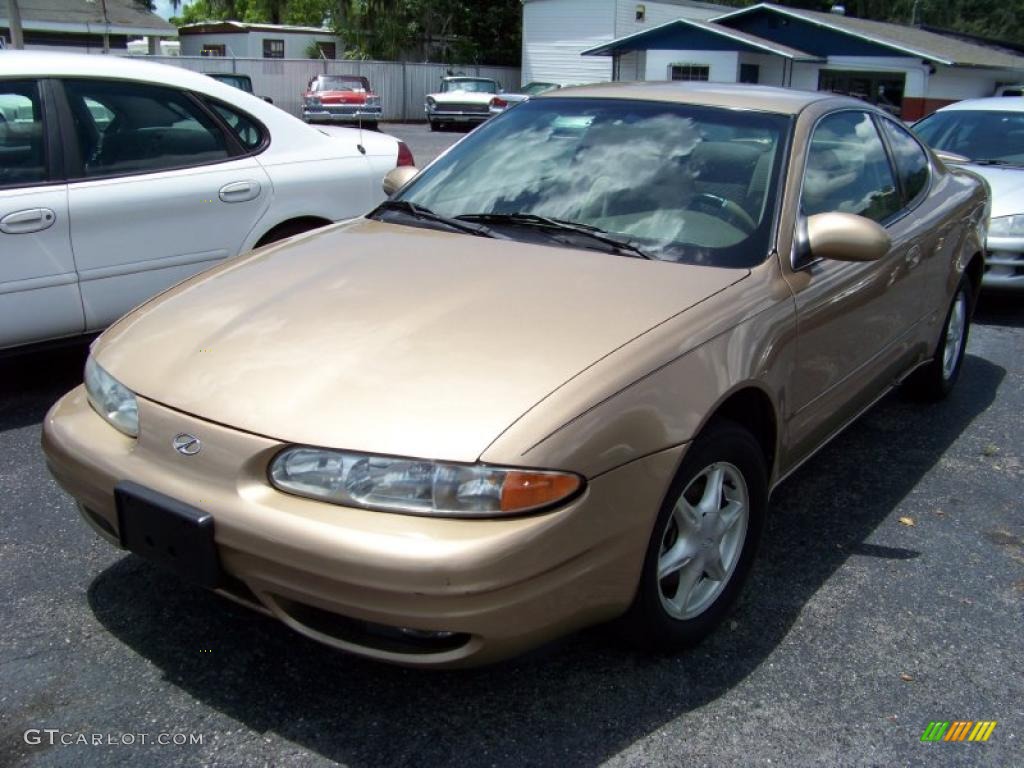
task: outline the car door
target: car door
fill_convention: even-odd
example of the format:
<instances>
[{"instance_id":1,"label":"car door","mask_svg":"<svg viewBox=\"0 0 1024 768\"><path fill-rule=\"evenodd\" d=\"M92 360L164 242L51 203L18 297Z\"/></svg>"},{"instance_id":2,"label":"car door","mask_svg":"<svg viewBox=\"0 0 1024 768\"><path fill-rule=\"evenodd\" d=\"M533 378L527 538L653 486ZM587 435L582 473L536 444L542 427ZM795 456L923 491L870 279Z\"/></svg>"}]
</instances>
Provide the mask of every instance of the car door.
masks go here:
<instances>
[{"instance_id":1,"label":"car door","mask_svg":"<svg viewBox=\"0 0 1024 768\"><path fill-rule=\"evenodd\" d=\"M70 241L67 189L60 161L56 125L46 83L30 79L0 79L0 349L52 338L82 333L84 329L83 313Z\"/></svg>"},{"instance_id":2,"label":"car door","mask_svg":"<svg viewBox=\"0 0 1024 768\"><path fill-rule=\"evenodd\" d=\"M70 78L63 81L66 114L73 128L74 176L69 180L68 199L72 222L71 235L79 276L87 329L101 329L140 302L192 274L239 253L245 238L269 205L271 185L252 148L243 145L235 133L199 99L179 89L137 82Z\"/></svg>"},{"instance_id":3,"label":"car door","mask_svg":"<svg viewBox=\"0 0 1024 768\"><path fill-rule=\"evenodd\" d=\"M912 328L923 304L911 278L919 259L918 231L906 210L896 173L873 116L861 110L844 110L823 116L814 128L808 147L800 200L800 220L818 213L837 211L863 215L885 226L893 242L888 255L874 262L848 262L810 258L809 262L791 264L786 276L795 296L798 327L797 353L788 404L789 436L796 456L813 448L865 408L903 371L912 352Z\"/></svg>"},{"instance_id":4,"label":"car door","mask_svg":"<svg viewBox=\"0 0 1024 768\"><path fill-rule=\"evenodd\" d=\"M891 153L900 184L904 208L907 213L890 227L891 236L901 235L907 243L905 250L908 269L912 274L914 285L907 307L913 309L913 323L921 322L935 307L947 304L947 280L951 249L956 242L959 223L944 215L944 209L927 201L933 181L931 161L924 147L902 124L887 118L880 118L879 123Z\"/></svg>"}]
</instances>

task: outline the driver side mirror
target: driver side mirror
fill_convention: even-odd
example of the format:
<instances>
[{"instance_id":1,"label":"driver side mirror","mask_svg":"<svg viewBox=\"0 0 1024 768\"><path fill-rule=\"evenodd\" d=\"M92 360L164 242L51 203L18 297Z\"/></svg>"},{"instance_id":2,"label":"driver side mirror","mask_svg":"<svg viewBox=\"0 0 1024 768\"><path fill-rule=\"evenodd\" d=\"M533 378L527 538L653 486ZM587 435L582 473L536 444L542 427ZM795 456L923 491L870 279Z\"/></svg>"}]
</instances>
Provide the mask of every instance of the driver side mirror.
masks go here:
<instances>
[{"instance_id":1,"label":"driver side mirror","mask_svg":"<svg viewBox=\"0 0 1024 768\"><path fill-rule=\"evenodd\" d=\"M399 166L389 171L384 177L382 185L384 193L389 197L410 182L419 173L419 169L414 166Z\"/></svg>"},{"instance_id":2,"label":"driver side mirror","mask_svg":"<svg viewBox=\"0 0 1024 768\"><path fill-rule=\"evenodd\" d=\"M879 260L891 250L891 240L885 229L872 220L862 216L839 212L828 212L810 216L806 220L806 249L811 257L841 261L865 262Z\"/></svg>"}]
</instances>

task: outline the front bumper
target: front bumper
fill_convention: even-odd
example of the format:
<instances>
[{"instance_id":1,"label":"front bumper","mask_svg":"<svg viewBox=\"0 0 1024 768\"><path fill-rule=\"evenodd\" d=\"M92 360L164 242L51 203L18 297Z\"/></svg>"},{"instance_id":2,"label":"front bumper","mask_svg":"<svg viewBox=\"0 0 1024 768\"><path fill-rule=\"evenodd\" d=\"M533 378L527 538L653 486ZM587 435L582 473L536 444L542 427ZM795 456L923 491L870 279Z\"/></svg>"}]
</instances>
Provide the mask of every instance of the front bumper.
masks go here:
<instances>
[{"instance_id":1,"label":"front bumper","mask_svg":"<svg viewBox=\"0 0 1024 768\"><path fill-rule=\"evenodd\" d=\"M430 122L477 123L481 123L487 120L492 116L488 107L488 111L478 112L473 112L454 110L446 110L442 109L426 110L427 117Z\"/></svg>"},{"instance_id":2,"label":"front bumper","mask_svg":"<svg viewBox=\"0 0 1024 768\"><path fill-rule=\"evenodd\" d=\"M583 495L563 507L541 515L502 520L457 520L407 516L340 507L277 492L266 481L266 465L282 446L278 441L226 428L139 398L141 432L137 441L114 430L91 409L80 386L55 403L44 423L43 446L52 475L78 501L86 520L105 539L119 545L113 486L126 479L212 514L222 569L238 587L223 590L226 595L279 618L300 633L338 648L378 660L423 667L476 665L512 655L578 628L611 618L628 608L635 591L648 540L663 495L683 449L678 447L631 463L593 479ZM331 629L321 618L335 616L383 627L454 633L463 638L456 647L428 651L403 649ZM183 457L172 448L172 439L183 431L202 439L200 454Z\"/></svg>"},{"instance_id":3,"label":"front bumper","mask_svg":"<svg viewBox=\"0 0 1024 768\"><path fill-rule=\"evenodd\" d=\"M985 271L983 277L983 286L987 288L1024 291L1024 238L999 238L990 236L987 241L986 248Z\"/></svg>"},{"instance_id":4,"label":"front bumper","mask_svg":"<svg viewBox=\"0 0 1024 768\"><path fill-rule=\"evenodd\" d=\"M375 107L340 105L328 105L314 106L304 105L302 109L302 118L309 122L321 121L326 122L378 122L382 120L382 106Z\"/></svg>"}]
</instances>

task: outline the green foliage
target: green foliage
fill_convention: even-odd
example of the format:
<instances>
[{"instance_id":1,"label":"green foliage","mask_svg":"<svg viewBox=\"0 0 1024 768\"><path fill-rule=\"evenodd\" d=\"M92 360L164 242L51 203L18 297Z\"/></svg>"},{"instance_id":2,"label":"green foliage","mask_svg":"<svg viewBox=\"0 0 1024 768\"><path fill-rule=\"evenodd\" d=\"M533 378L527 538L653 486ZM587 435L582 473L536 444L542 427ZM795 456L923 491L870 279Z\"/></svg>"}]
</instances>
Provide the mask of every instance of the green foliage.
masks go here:
<instances>
[{"instance_id":1,"label":"green foliage","mask_svg":"<svg viewBox=\"0 0 1024 768\"><path fill-rule=\"evenodd\" d=\"M177 20L183 24L206 21L227 20L235 20L254 23L275 23L314 26L322 26L329 21L333 10L338 4L337 0L191 0L183 9Z\"/></svg>"},{"instance_id":2,"label":"green foliage","mask_svg":"<svg viewBox=\"0 0 1024 768\"><path fill-rule=\"evenodd\" d=\"M336 13L332 14L334 29L346 42L347 56L351 58L394 59L404 58L450 62L519 65L521 45L521 3L517 0L336 0Z\"/></svg>"},{"instance_id":3,"label":"green foliage","mask_svg":"<svg viewBox=\"0 0 1024 768\"><path fill-rule=\"evenodd\" d=\"M193 0L184 6L177 22L183 24L212 20L234 19L249 22L278 23L332 27L345 43L345 58L392 60L405 59L465 63L518 65L520 61L522 8L520 0Z\"/></svg>"}]
</instances>

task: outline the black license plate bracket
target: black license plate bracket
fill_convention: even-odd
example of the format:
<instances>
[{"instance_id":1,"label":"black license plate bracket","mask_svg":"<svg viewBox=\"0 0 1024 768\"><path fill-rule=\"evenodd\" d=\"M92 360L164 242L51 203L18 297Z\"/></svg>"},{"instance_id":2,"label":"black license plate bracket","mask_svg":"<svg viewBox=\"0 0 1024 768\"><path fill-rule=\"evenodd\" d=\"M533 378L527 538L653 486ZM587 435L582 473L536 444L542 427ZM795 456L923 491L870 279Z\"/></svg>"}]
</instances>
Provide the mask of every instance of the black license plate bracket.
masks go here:
<instances>
[{"instance_id":1,"label":"black license plate bracket","mask_svg":"<svg viewBox=\"0 0 1024 768\"><path fill-rule=\"evenodd\" d=\"M130 481L125 481L117 484L114 491L122 546L147 560L168 569L186 581L212 589L222 585L223 575L214 538L214 519L209 513Z\"/></svg>"}]
</instances>

